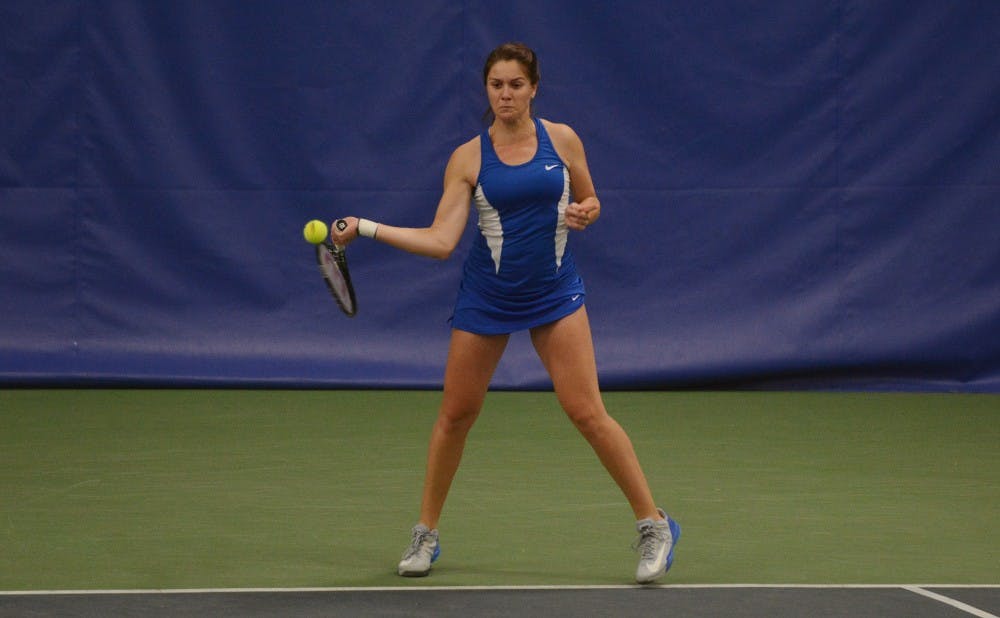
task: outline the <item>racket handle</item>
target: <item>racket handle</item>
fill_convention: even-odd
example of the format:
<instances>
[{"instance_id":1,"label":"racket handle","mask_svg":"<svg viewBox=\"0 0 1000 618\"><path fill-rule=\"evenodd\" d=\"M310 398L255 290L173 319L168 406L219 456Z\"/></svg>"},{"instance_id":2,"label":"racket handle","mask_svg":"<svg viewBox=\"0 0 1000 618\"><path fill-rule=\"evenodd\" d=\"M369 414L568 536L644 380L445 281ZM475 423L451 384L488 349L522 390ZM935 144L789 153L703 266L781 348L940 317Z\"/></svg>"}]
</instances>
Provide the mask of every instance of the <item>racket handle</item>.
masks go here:
<instances>
[{"instance_id":1,"label":"racket handle","mask_svg":"<svg viewBox=\"0 0 1000 618\"><path fill-rule=\"evenodd\" d=\"M333 224L337 230L342 232L346 229L348 225L345 219L337 219ZM345 247L335 244L337 243L330 243L337 253L342 253Z\"/></svg>"}]
</instances>

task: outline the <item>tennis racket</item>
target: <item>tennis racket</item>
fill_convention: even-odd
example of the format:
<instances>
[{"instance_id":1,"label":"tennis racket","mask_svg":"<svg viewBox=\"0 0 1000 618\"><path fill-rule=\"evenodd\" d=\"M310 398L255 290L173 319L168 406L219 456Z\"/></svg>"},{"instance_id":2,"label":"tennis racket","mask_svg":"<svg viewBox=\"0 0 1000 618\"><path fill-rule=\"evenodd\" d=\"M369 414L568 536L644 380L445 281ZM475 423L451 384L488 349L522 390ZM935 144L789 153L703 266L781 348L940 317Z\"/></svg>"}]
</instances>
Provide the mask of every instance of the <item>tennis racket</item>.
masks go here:
<instances>
[{"instance_id":1,"label":"tennis racket","mask_svg":"<svg viewBox=\"0 0 1000 618\"><path fill-rule=\"evenodd\" d=\"M347 316L352 317L356 315L357 307L355 292L350 277L344 248L336 245L327 238L324 242L316 245L316 255L319 268L332 295L341 309ZM333 224L342 232L347 226L346 220L340 219Z\"/></svg>"}]
</instances>

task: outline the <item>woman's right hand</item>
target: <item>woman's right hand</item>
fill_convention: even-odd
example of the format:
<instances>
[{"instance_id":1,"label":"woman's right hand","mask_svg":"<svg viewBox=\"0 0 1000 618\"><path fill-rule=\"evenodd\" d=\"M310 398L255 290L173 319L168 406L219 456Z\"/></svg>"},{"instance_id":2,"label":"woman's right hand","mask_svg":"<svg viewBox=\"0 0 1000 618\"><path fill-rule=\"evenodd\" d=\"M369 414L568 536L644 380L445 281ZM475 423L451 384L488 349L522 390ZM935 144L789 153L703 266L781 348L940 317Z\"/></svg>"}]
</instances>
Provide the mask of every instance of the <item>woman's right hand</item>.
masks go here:
<instances>
[{"instance_id":1,"label":"woman's right hand","mask_svg":"<svg viewBox=\"0 0 1000 618\"><path fill-rule=\"evenodd\" d=\"M359 218L350 216L333 221L330 226L330 237L332 242L337 246L344 247L358 237L358 224ZM338 223L344 222L343 229L339 229Z\"/></svg>"}]
</instances>

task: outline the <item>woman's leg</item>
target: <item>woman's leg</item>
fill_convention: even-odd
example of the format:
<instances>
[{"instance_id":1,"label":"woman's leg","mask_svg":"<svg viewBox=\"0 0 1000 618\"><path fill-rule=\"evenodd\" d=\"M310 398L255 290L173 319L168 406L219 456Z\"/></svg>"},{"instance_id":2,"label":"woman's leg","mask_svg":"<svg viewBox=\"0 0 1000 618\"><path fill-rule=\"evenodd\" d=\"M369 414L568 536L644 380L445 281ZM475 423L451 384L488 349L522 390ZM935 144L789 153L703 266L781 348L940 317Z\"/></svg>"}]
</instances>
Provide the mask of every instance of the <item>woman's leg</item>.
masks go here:
<instances>
[{"instance_id":1,"label":"woman's leg","mask_svg":"<svg viewBox=\"0 0 1000 618\"><path fill-rule=\"evenodd\" d=\"M493 374L507 344L509 335L484 336L453 329L445 373L443 396L439 414L431 434L419 521L430 529L436 528L447 495L461 459L467 435L480 411Z\"/></svg>"},{"instance_id":2,"label":"woman's leg","mask_svg":"<svg viewBox=\"0 0 1000 618\"><path fill-rule=\"evenodd\" d=\"M532 329L531 339L538 354L551 377L558 400L573 423L592 446L604 466L624 493L637 519L661 519L630 439L618 423L608 415L600 393L593 345L586 308L582 307L578 311L553 323Z\"/></svg>"}]
</instances>

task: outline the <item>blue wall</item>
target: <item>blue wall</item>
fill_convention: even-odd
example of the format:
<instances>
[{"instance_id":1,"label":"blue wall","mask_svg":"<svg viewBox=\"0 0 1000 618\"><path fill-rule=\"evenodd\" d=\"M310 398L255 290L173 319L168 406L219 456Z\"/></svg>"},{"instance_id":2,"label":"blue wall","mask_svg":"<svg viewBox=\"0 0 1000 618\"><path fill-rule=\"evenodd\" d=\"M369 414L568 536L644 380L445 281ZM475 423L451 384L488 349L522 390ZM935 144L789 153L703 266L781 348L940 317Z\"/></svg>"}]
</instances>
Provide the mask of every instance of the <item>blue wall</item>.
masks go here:
<instances>
[{"instance_id":1,"label":"blue wall","mask_svg":"<svg viewBox=\"0 0 1000 618\"><path fill-rule=\"evenodd\" d=\"M450 0L417 2L174 0L169 2L4 0L0 16L0 384L158 384L439 387L447 345L449 318L465 246L447 263L414 257L368 241L351 246L361 314L345 319L328 297L300 231L305 220L355 214L399 225L427 225L433 216L447 156L482 128L481 61L495 44L517 38L537 48L543 65L538 115L571 124L583 138L604 210L600 224L570 239L585 277L602 381L606 388L733 386L1000 391L1000 4L994 0L912 1L805 0L581 3L569 0L493 3ZM546 388L547 380L524 335L515 336L494 381L498 388Z\"/></svg>"}]
</instances>

